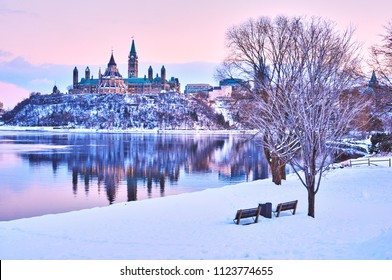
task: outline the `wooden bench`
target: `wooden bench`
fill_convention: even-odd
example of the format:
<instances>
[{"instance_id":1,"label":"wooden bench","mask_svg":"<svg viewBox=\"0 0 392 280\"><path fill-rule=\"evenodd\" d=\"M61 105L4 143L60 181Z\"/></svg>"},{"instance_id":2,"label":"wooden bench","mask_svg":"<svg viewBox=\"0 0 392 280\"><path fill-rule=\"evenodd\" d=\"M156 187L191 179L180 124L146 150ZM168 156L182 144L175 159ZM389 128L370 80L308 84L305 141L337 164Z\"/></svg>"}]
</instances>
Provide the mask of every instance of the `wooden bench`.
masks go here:
<instances>
[{"instance_id":1,"label":"wooden bench","mask_svg":"<svg viewBox=\"0 0 392 280\"><path fill-rule=\"evenodd\" d=\"M242 218L253 218L255 224L256 222L257 224L261 210L261 206L260 206L256 208L243 209L237 210L237 212L235 218L232 220L238 225L239 225ZM243 224L245 225L250 224L252 223L246 223L248 224Z\"/></svg>"},{"instance_id":2,"label":"wooden bench","mask_svg":"<svg viewBox=\"0 0 392 280\"><path fill-rule=\"evenodd\" d=\"M290 210L294 216L295 214L298 202L298 200L294 200L296 201L292 201L278 204L275 211L272 211L275 213L276 217L279 217L281 212L284 211Z\"/></svg>"}]
</instances>

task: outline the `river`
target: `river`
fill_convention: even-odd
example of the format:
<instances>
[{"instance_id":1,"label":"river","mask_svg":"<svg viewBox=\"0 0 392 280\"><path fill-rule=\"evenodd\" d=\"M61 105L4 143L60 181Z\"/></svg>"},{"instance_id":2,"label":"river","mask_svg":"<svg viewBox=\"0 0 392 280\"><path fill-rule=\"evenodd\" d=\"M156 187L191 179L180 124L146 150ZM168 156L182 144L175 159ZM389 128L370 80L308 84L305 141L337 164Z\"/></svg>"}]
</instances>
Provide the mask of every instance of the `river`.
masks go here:
<instances>
[{"instance_id":1,"label":"river","mask_svg":"<svg viewBox=\"0 0 392 280\"><path fill-rule=\"evenodd\" d=\"M129 202L146 199L155 198L219 187L268 177L268 168L260 144L245 135L172 134L143 134L67 133L33 132L21 131L0 131L0 221L10 220L104 206L120 202Z\"/></svg>"}]
</instances>

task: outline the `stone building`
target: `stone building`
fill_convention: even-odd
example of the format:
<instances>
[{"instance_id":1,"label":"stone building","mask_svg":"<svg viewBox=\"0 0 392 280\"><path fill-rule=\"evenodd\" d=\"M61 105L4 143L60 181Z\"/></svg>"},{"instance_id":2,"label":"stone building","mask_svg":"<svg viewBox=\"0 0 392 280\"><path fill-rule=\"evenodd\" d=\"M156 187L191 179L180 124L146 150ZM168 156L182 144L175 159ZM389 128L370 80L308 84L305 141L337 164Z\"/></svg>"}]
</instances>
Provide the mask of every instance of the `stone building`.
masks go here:
<instances>
[{"instance_id":1,"label":"stone building","mask_svg":"<svg viewBox=\"0 0 392 280\"><path fill-rule=\"evenodd\" d=\"M153 76L153 70L151 65L148 70L148 77L146 74L143 78L139 78L138 59L134 40L132 40L131 49L128 58L128 76L125 78L120 74L112 52L104 75L99 68L98 78L94 79L91 75L89 67L86 68L84 78L79 79L79 73L77 67L74 68L73 73L73 85L69 92L70 94L91 93L115 93L120 94L143 93L180 92L180 84L178 78L173 77L169 80L166 79L166 70L163 65L160 72L161 76L157 74L155 78Z\"/></svg>"}]
</instances>

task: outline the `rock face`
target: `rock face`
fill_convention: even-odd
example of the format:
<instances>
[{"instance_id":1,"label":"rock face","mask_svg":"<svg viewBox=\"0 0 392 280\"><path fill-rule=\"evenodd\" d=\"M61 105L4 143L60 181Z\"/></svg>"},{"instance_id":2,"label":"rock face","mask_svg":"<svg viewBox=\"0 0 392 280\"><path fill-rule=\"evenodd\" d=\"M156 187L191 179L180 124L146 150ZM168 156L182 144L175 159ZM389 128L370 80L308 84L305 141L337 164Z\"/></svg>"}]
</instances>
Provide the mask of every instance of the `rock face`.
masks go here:
<instances>
[{"instance_id":1,"label":"rock face","mask_svg":"<svg viewBox=\"0 0 392 280\"><path fill-rule=\"evenodd\" d=\"M134 94L130 95L120 94L89 94L67 95L35 95L21 102L11 111L6 113L3 117L4 124L22 126L57 126L71 128L124 129L134 128L139 129L225 129L225 124L216 113L201 100L194 98L188 98L175 93L166 93L164 94Z\"/></svg>"}]
</instances>

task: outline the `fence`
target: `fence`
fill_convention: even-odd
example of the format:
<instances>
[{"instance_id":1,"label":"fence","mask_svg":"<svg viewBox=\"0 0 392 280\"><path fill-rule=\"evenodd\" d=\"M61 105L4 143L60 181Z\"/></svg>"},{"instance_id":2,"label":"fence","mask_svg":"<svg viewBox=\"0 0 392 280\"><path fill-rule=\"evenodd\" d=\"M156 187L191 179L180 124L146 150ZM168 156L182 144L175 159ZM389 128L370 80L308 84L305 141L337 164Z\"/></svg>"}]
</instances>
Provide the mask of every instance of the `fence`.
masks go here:
<instances>
[{"instance_id":1,"label":"fence","mask_svg":"<svg viewBox=\"0 0 392 280\"><path fill-rule=\"evenodd\" d=\"M349 161L350 165L350 166L359 165L369 165L367 166L374 165L380 165L376 163L384 162L387 162L389 167L391 167L392 165L392 160L391 158L387 159L389 158L376 159L378 158L366 158L364 159L359 159L351 160Z\"/></svg>"}]
</instances>

